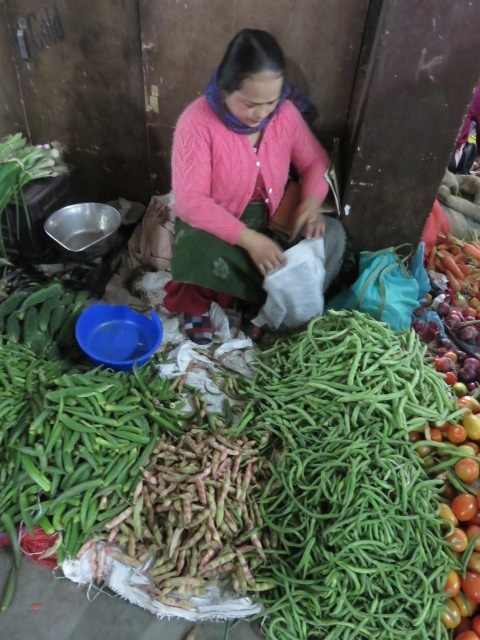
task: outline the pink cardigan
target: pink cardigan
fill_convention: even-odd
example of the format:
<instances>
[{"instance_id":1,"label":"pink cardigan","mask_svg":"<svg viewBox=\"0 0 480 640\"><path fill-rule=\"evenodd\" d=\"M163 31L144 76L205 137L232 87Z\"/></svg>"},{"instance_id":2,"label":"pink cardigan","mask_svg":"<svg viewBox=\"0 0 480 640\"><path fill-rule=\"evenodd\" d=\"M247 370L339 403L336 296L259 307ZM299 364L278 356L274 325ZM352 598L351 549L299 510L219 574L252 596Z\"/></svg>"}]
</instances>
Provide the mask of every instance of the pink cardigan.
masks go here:
<instances>
[{"instance_id":1,"label":"pink cardigan","mask_svg":"<svg viewBox=\"0 0 480 640\"><path fill-rule=\"evenodd\" d=\"M174 209L176 215L192 226L208 232L233 245L246 227L239 219L251 199L260 170L267 193L266 201L270 215L275 211L282 197L288 177L290 162L296 167L302 182L302 197L314 196L323 202L329 187L324 175L328 165L328 156L316 139L298 110L290 101L286 101L265 128L257 154L247 136L230 131L211 110L205 98L201 97L188 106L179 118L174 135L172 157L172 183L175 202Z\"/></svg>"}]
</instances>

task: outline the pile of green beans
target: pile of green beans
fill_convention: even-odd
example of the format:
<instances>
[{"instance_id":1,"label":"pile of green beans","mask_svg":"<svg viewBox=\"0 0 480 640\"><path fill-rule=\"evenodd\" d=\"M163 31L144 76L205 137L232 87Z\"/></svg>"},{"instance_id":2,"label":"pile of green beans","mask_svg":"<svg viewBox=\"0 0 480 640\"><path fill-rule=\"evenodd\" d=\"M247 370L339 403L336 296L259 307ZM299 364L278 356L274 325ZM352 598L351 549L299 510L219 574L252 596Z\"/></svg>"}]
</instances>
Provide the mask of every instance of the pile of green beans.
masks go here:
<instances>
[{"instance_id":1,"label":"pile of green beans","mask_svg":"<svg viewBox=\"0 0 480 640\"><path fill-rule=\"evenodd\" d=\"M383 640L448 639L448 634L438 616L445 599L444 586L448 570L459 565L443 537L439 517L439 481L430 479L408 440L408 432L421 428L425 423L454 421L461 414L441 377L425 359L425 350L413 331L399 333L361 313L341 311L312 320L306 330L290 336L259 355L255 378L237 381L237 395L247 401L241 424L242 434L252 437L267 430L273 435L260 451L270 459L272 446L277 452L276 463L269 463L272 477L258 504L264 523L278 538L275 552L267 555L267 562L258 567L256 579L277 585L257 596L265 605L264 629L269 640L357 640L364 638Z\"/></svg>"},{"instance_id":2,"label":"pile of green beans","mask_svg":"<svg viewBox=\"0 0 480 640\"><path fill-rule=\"evenodd\" d=\"M141 469L148 461L161 433L166 432L180 435L194 414L182 412L183 403L169 381L160 378L154 362L132 373L119 372L82 365L63 371L61 361L46 361L39 359L27 346L14 343L0 343L0 511L16 525L22 521L31 533L38 524L47 533L60 532L55 549L59 565L65 557L74 557L81 546L95 534L100 536L108 522L125 509L141 476Z\"/></svg>"}]
</instances>

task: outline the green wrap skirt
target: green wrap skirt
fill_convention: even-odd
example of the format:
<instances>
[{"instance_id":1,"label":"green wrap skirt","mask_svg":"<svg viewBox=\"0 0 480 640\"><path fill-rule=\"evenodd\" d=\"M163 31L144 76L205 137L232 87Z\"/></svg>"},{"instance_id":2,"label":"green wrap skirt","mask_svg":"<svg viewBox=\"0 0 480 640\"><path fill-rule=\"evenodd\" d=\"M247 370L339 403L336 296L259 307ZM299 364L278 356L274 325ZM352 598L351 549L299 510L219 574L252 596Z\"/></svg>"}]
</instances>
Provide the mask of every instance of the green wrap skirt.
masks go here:
<instances>
[{"instance_id":1,"label":"green wrap skirt","mask_svg":"<svg viewBox=\"0 0 480 640\"><path fill-rule=\"evenodd\" d=\"M262 286L263 278L247 252L243 249L228 243L207 232L192 227L177 217L175 223L175 236L171 266L172 277L173 281L203 286L216 291L231 295L236 298L262 304L267 296ZM262 233L270 237L273 235L266 223L266 206L262 203L254 203L247 206L240 219L248 228Z\"/></svg>"}]
</instances>

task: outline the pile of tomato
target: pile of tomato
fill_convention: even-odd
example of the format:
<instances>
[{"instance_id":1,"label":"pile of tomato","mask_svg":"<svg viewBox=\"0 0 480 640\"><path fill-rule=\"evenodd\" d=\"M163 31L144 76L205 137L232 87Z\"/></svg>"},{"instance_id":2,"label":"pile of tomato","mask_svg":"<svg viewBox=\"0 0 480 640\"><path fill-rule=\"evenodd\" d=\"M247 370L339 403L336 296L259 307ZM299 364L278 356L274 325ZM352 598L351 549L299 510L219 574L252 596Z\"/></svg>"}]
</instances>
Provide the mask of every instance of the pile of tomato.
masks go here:
<instances>
[{"instance_id":1,"label":"pile of tomato","mask_svg":"<svg viewBox=\"0 0 480 640\"><path fill-rule=\"evenodd\" d=\"M423 432L411 432L410 440L417 443L415 447L422 459L426 470L432 469L432 476L445 480L445 487L443 491L440 517L445 531L445 540L461 563L463 553L468 549L470 555L467 562L465 576L453 568L449 572L445 586L446 600L441 616L444 626L449 629L454 629L455 640L480 640L480 402L473 396L466 395L458 398L459 407L465 409L465 413L458 424L428 425ZM444 448L435 446L434 441L453 446Z\"/></svg>"}]
</instances>

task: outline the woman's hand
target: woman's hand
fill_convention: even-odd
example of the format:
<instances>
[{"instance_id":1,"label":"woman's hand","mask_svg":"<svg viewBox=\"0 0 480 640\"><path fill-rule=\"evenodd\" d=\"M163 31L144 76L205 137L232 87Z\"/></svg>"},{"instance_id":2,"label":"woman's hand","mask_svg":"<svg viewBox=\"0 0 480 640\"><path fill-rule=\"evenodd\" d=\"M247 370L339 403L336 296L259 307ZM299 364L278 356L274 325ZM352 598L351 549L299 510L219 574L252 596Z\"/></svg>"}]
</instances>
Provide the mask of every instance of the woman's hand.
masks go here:
<instances>
[{"instance_id":1,"label":"woman's hand","mask_svg":"<svg viewBox=\"0 0 480 640\"><path fill-rule=\"evenodd\" d=\"M236 244L247 251L261 274L265 277L269 273L278 269L284 264L285 258L283 253L276 243L265 235L247 228L241 234Z\"/></svg>"},{"instance_id":2,"label":"woman's hand","mask_svg":"<svg viewBox=\"0 0 480 640\"><path fill-rule=\"evenodd\" d=\"M307 197L298 205L296 213L297 217L297 222L292 234L292 239L296 238L302 228L303 228L303 234L306 239L322 237L325 233L325 220L323 215L320 210L321 204L315 197Z\"/></svg>"}]
</instances>

